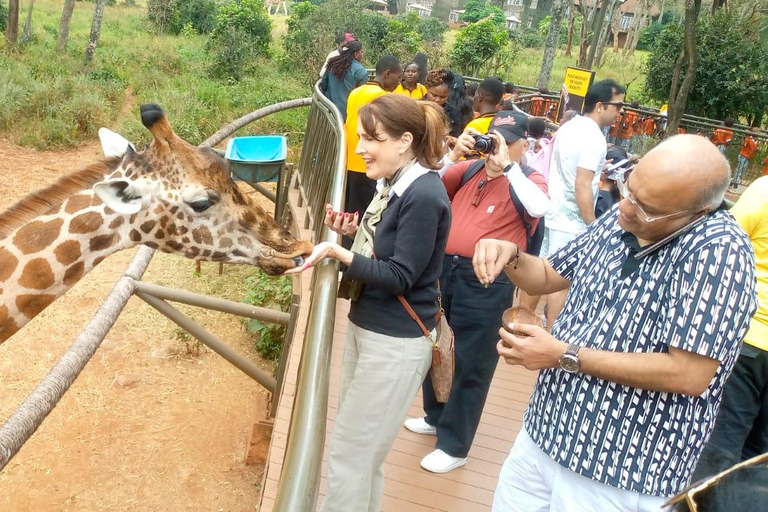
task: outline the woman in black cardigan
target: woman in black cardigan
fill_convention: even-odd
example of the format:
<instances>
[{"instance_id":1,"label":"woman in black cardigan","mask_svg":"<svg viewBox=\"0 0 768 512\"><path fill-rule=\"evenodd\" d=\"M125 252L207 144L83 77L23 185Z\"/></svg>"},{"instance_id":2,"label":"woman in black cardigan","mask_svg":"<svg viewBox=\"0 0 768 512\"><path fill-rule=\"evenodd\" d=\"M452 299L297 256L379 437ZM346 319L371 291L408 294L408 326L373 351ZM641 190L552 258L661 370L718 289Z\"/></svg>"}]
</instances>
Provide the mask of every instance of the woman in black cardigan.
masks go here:
<instances>
[{"instance_id":1,"label":"woman in black cardigan","mask_svg":"<svg viewBox=\"0 0 768 512\"><path fill-rule=\"evenodd\" d=\"M441 109L430 102L417 102L402 95L386 95L361 108L357 131L360 138L356 151L366 163L366 176L379 180L378 193L362 217L356 214L327 212L326 222L341 234L356 233L352 251L330 243L320 243L300 271L328 257L335 258L348 267L341 285L352 300L342 369L339 410L328 454L328 488L321 512L379 512L384 480L383 463L409 407L431 365L431 344L397 298L403 294L428 329L433 329L438 308L438 281L450 226L450 203L437 171L441 166L443 137L447 129L447 121Z\"/></svg>"}]
</instances>

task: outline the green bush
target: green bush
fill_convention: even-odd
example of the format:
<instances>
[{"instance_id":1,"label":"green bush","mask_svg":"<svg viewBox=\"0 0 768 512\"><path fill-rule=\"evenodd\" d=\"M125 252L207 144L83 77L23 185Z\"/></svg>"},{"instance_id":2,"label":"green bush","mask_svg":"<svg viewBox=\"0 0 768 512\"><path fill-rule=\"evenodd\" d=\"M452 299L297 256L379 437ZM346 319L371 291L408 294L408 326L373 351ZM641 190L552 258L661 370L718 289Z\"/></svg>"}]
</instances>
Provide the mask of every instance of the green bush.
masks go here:
<instances>
[{"instance_id":1,"label":"green bush","mask_svg":"<svg viewBox=\"0 0 768 512\"><path fill-rule=\"evenodd\" d=\"M537 29L531 28L517 28L510 31L509 36L510 41L514 42L525 48L542 48L545 42L546 36L541 34Z\"/></svg>"},{"instance_id":2,"label":"green bush","mask_svg":"<svg viewBox=\"0 0 768 512\"><path fill-rule=\"evenodd\" d=\"M211 35L207 48L213 62L211 69L212 75L219 78L227 78L239 80L253 67L257 58L268 55L271 38L271 21L267 15L263 0L235 0L220 7L216 19L216 23Z\"/></svg>"},{"instance_id":3,"label":"green bush","mask_svg":"<svg viewBox=\"0 0 768 512\"><path fill-rule=\"evenodd\" d=\"M243 302L257 306L287 312L290 306L292 297L292 279L288 276L276 277L269 277L260 270L256 270L251 277L245 278L249 290ZM246 320L246 328L248 332L255 335L254 344L258 352L266 358L276 363L278 361L285 334L285 326L265 322L255 319Z\"/></svg>"},{"instance_id":4,"label":"green bush","mask_svg":"<svg viewBox=\"0 0 768 512\"><path fill-rule=\"evenodd\" d=\"M417 31L420 19L417 12L413 11L405 15L389 20L387 27L387 32L383 39L383 45L386 52L395 56L402 61L410 59L419 51L423 48L423 40L421 34Z\"/></svg>"},{"instance_id":5,"label":"green bush","mask_svg":"<svg viewBox=\"0 0 768 512\"><path fill-rule=\"evenodd\" d=\"M196 32L202 34L209 34L215 26L217 10L217 4L215 0L148 0L147 7L148 19L162 32L167 32L173 34L180 34L185 26L192 26Z\"/></svg>"},{"instance_id":6,"label":"green bush","mask_svg":"<svg viewBox=\"0 0 768 512\"><path fill-rule=\"evenodd\" d=\"M420 19L417 26L417 30L425 42L443 42L445 33L449 27L447 23L439 19L432 17Z\"/></svg>"},{"instance_id":7,"label":"green bush","mask_svg":"<svg viewBox=\"0 0 768 512\"><path fill-rule=\"evenodd\" d=\"M640 50L650 50L654 45L657 39L661 33L664 27L663 23L654 22L642 30L636 48Z\"/></svg>"},{"instance_id":8,"label":"green bush","mask_svg":"<svg viewBox=\"0 0 768 512\"><path fill-rule=\"evenodd\" d=\"M501 27L491 19L486 19L477 23L473 23L461 29L457 37L451 53L451 61L454 69L465 75L478 76L486 74L491 60L500 52L508 46L508 34L505 27Z\"/></svg>"}]
</instances>

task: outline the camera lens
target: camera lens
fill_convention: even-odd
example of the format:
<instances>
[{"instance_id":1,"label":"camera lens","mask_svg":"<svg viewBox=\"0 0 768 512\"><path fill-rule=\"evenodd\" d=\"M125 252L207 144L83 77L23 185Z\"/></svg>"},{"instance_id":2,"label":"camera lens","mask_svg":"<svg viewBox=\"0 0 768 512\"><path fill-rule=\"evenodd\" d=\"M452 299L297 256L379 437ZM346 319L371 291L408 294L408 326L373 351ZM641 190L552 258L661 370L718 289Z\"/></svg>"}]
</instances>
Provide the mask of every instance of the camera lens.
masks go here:
<instances>
[{"instance_id":1,"label":"camera lens","mask_svg":"<svg viewBox=\"0 0 768 512\"><path fill-rule=\"evenodd\" d=\"M475 136L475 140L474 149L481 153L488 153L492 151L493 147L493 139L486 135L479 135Z\"/></svg>"}]
</instances>

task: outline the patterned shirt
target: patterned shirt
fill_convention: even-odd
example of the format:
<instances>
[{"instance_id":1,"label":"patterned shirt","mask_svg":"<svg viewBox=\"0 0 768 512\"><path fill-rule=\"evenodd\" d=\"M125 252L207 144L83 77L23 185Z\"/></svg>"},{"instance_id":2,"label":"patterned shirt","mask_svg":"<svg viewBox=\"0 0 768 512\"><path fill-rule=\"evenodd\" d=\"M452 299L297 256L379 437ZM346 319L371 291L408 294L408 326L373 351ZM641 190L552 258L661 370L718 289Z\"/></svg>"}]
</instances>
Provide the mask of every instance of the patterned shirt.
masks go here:
<instances>
[{"instance_id":1,"label":"patterned shirt","mask_svg":"<svg viewBox=\"0 0 768 512\"><path fill-rule=\"evenodd\" d=\"M568 245L548 259L555 270L571 282L568 299L551 333L559 340L594 349L630 353L668 352L670 346L716 359L721 362L707 390L699 397L634 388L581 373L571 375L560 369L542 369L525 414L525 428L533 440L556 462L581 475L618 488L658 496L671 496L688 484L701 451L710 434L720 404L724 382L732 370L751 317L756 308L755 263L749 239L727 211L718 211L685 233L642 258L636 270L622 279L622 268L631 248L623 242L615 206Z\"/></svg>"}]
</instances>

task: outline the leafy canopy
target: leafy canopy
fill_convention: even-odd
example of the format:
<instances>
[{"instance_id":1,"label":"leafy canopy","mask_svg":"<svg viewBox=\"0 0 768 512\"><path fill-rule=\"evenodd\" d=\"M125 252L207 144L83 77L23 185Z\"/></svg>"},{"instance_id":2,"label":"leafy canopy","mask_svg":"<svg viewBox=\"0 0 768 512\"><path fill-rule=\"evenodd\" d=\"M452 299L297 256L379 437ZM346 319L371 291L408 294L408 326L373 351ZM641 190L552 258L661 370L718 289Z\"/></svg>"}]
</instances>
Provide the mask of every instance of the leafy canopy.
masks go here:
<instances>
[{"instance_id":1,"label":"leafy canopy","mask_svg":"<svg viewBox=\"0 0 768 512\"><path fill-rule=\"evenodd\" d=\"M703 17L699 22L696 29L697 43L700 59L694 83L687 101L686 113L718 119L729 117L761 117L768 104L768 61L764 56L768 48L760 41L757 26L747 19L721 9L714 14ZM681 50L683 38L683 27L676 24L667 24L657 36L647 62L645 90L648 96L660 102L667 102L675 62ZM681 80L685 70L684 65Z\"/></svg>"}]
</instances>

